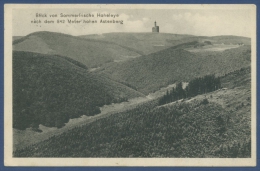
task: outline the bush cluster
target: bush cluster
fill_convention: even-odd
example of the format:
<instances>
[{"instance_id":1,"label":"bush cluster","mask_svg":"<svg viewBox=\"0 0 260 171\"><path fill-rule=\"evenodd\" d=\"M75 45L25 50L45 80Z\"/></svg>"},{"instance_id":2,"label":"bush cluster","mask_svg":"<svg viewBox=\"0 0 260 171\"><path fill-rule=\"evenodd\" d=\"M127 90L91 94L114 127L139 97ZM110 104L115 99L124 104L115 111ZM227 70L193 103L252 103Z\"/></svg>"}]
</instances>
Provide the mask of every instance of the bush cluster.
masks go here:
<instances>
[{"instance_id":1,"label":"bush cluster","mask_svg":"<svg viewBox=\"0 0 260 171\"><path fill-rule=\"evenodd\" d=\"M219 77L215 77L215 75L207 75L205 76L200 78L196 78L190 81L188 85L183 89L182 81L176 85L176 89L174 86L173 89L169 92L168 90L166 93L159 101L159 104L162 105L168 103L185 98L188 98L193 97L200 94L203 94L214 91L220 88L221 88L221 84L220 79Z\"/></svg>"}]
</instances>

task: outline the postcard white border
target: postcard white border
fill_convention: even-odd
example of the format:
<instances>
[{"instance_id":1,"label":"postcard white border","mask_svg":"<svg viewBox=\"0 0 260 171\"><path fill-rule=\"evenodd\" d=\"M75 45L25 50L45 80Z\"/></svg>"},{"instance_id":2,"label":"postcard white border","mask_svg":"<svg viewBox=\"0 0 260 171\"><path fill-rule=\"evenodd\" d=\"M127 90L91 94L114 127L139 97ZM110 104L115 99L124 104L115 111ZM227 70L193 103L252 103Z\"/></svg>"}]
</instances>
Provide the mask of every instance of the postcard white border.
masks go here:
<instances>
[{"instance_id":1,"label":"postcard white border","mask_svg":"<svg viewBox=\"0 0 260 171\"><path fill-rule=\"evenodd\" d=\"M153 4L147 5L149 4L112 4L108 5L102 4L79 4L75 5L69 4L5 4L4 9L4 165L7 166L225 166L256 166L256 111L257 107L256 98L256 65L257 67L256 58L256 6L252 4L238 5L210 5L206 4L200 5L191 5ZM252 12L252 27L254 30L251 37L252 56L251 65L251 88L252 98L251 115L251 129L252 145L251 158L14 158L12 155L13 148L12 146L13 142L12 119L12 9L22 8L27 9L31 8L35 9L40 8L85 8L98 9L102 8L107 9L250 9Z\"/></svg>"}]
</instances>

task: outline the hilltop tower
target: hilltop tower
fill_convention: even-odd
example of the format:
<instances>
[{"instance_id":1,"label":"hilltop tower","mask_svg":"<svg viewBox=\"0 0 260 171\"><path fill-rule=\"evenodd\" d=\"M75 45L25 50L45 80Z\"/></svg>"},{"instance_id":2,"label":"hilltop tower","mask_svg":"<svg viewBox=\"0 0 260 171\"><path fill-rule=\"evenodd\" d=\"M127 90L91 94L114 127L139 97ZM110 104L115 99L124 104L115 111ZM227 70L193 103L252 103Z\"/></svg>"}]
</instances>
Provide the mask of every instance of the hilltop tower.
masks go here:
<instances>
[{"instance_id":1,"label":"hilltop tower","mask_svg":"<svg viewBox=\"0 0 260 171\"><path fill-rule=\"evenodd\" d=\"M152 28L152 32L156 32L159 33L159 26L156 25L156 20L154 23L154 27Z\"/></svg>"}]
</instances>

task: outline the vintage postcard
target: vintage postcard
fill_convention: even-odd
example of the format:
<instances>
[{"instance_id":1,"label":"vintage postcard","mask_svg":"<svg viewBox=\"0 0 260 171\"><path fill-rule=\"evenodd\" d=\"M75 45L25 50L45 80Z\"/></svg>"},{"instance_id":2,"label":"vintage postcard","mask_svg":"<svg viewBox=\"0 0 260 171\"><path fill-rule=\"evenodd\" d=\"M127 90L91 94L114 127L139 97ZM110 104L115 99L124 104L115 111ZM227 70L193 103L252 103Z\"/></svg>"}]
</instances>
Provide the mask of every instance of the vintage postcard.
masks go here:
<instances>
[{"instance_id":1,"label":"vintage postcard","mask_svg":"<svg viewBox=\"0 0 260 171\"><path fill-rule=\"evenodd\" d=\"M4 10L5 24L4 91L4 158L5 166L256 166L256 5L190 5L156 4L152 5L86 4L77 5L47 4L6 4Z\"/></svg>"}]
</instances>

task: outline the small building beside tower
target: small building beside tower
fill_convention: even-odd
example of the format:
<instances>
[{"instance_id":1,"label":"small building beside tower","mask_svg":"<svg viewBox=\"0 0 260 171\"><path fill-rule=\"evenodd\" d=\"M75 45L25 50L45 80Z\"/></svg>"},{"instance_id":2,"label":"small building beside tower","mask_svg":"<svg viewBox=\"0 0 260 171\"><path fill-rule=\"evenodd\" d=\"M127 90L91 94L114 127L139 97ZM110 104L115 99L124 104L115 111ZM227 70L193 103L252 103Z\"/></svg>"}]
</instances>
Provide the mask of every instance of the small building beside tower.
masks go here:
<instances>
[{"instance_id":1,"label":"small building beside tower","mask_svg":"<svg viewBox=\"0 0 260 171\"><path fill-rule=\"evenodd\" d=\"M154 23L154 27L152 28L152 32L156 32L159 33L159 26L156 25L156 20Z\"/></svg>"}]
</instances>

